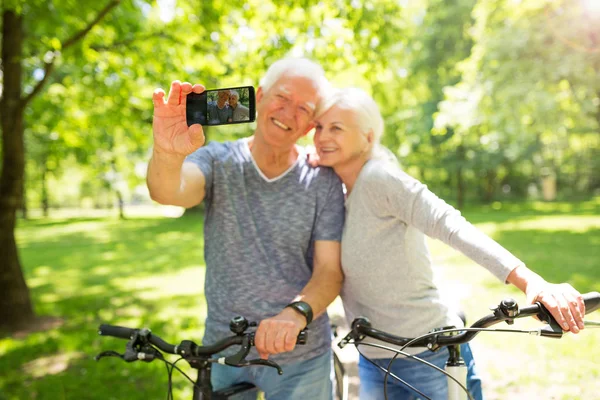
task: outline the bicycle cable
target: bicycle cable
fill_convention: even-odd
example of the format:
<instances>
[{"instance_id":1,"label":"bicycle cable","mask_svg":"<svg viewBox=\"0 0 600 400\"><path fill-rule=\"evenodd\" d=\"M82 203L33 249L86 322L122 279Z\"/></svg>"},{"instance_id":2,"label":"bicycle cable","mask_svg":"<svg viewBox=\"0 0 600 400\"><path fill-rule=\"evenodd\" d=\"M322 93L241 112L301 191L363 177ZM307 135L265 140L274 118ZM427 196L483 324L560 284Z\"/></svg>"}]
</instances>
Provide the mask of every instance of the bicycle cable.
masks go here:
<instances>
[{"instance_id":1,"label":"bicycle cable","mask_svg":"<svg viewBox=\"0 0 600 400\"><path fill-rule=\"evenodd\" d=\"M389 376L391 376L395 379L425 398L425 400L431 399L417 389L392 373L391 372L391 365L398 355L402 355L415 360L431 367L445 375L459 385L467 394L470 400L474 400L472 396L464 386L458 380L442 369L433 364L426 361L414 355L390 347L372 343L360 343L355 345L361 356L381 370L386 374L384 378L384 398L388 400L387 391L387 381ZM396 353L388 365L387 369L380 366L375 363L367 357L358 349L358 345L364 345L378 348L390 351Z\"/></svg>"},{"instance_id":2,"label":"bicycle cable","mask_svg":"<svg viewBox=\"0 0 600 400\"><path fill-rule=\"evenodd\" d=\"M417 393L425 398L425 400L431 400L431 399L414 387L407 382L392 373L387 374L389 371L384 368L380 366L370 359L363 354L357 346L362 345L373 347L377 347L393 351L395 350L377 344L367 343L359 343L358 345L354 343L357 350L362 357L380 370L386 373L386 381L388 376L390 376L409 388L413 390ZM385 381L384 383L384 396L386 400L387 400L387 386Z\"/></svg>"},{"instance_id":3,"label":"bicycle cable","mask_svg":"<svg viewBox=\"0 0 600 400\"><path fill-rule=\"evenodd\" d=\"M510 329L472 328L468 328L465 327L461 328L450 328L424 334L411 340L400 348L401 352L412 344L420 340L424 339L444 333L457 332L490 332L513 333L525 333L531 335L541 336L541 329L524 330Z\"/></svg>"},{"instance_id":4,"label":"bicycle cable","mask_svg":"<svg viewBox=\"0 0 600 400\"><path fill-rule=\"evenodd\" d=\"M487 328L464 328L450 328L428 333L415 338L411 340L406 344L400 348L400 350L393 348L372 343L360 343L352 342L363 357L369 362L385 373L384 382L384 395L387 400L387 382L389 375L395 379L416 392L428 399L425 395L400 378L391 373L391 366L398 355L403 355L430 366L444 374L457 383L467 394L470 400L474 400L468 389L445 371L430 363L406 352L404 350L412 344L420 340L424 339L444 333L457 332L466 332L470 331L483 332L522 333L539 336L542 329L527 330ZM364 356L362 352L358 349L358 345L364 345L381 348L396 353L388 365L388 369L381 367L368 358Z\"/></svg>"},{"instance_id":5,"label":"bicycle cable","mask_svg":"<svg viewBox=\"0 0 600 400\"><path fill-rule=\"evenodd\" d=\"M171 371L172 371L167 363L164 364L167 370L168 378L168 383L167 400L173 400L172 395L171 375Z\"/></svg>"},{"instance_id":6,"label":"bicycle cable","mask_svg":"<svg viewBox=\"0 0 600 400\"><path fill-rule=\"evenodd\" d=\"M183 360L183 356L182 358L177 359L172 365L170 369L168 368L169 373L168 374L168 395L167 400L174 400L173 391L172 373L175 366L179 361ZM180 372L182 371L178 369ZM187 379L191 380L190 378Z\"/></svg>"},{"instance_id":7,"label":"bicycle cable","mask_svg":"<svg viewBox=\"0 0 600 400\"><path fill-rule=\"evenodd\" d=\"M161 361L170 366L171 366L171 373L173 368L174 369L176 370L186 378L189 382L193 384L194 387L196 387L200 388L185 372L175 365L175 363L176 363L183 359L184 358L181 358L177 360L173 363L163 358L162 357Z\"/></svg>"},{"instance_id":8,"label":"bicycle cable","mask_svg":"<svg viewBox=\"0 0 600 400\"><path fill-rule=\"evenodd\" d=\"M396 354L393 356L388 365L388 371L391 370L393 362L397 359L398 355L403 355L417 360L441 372L451 379L463 389L467 395L470 400L474 400L471 394L465 386L459 382L456 378L452 376L444 370L428 362L408 353L401 351L394 350ZM386 395L386 400L387 400L387 375L384 379L384 392Z\"/></svg>"}]
</instances>

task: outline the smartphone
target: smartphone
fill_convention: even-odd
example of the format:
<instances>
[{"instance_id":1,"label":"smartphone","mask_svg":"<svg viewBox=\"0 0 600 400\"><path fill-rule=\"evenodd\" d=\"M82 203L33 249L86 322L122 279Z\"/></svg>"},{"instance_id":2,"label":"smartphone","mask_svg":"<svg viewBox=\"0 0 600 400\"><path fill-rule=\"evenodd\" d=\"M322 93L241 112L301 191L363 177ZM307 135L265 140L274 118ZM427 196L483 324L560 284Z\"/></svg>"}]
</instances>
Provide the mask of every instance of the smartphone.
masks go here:
<instances>
[{"instance_id":1,"label":"smartphone","mask_svg":"<svg viewBox=\"0 0 600 400\"><path fill-rule=\"evenodd\" d=\"M249 86L222 88L207 90L200 94L192 92L186 96L186 115L187 125L198 124L206 126L246 123L253 122L256 116L255 105L255 94L254 87Z\"/></svg>"}]
</instances>

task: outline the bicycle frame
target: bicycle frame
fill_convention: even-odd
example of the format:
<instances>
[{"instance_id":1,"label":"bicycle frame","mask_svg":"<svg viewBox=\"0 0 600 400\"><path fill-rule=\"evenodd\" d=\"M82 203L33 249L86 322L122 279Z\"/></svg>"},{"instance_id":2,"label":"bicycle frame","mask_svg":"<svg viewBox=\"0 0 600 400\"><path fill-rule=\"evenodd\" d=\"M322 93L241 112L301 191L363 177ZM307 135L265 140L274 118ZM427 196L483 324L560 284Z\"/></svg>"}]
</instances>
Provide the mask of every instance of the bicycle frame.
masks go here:
<instances>
[{"instance_id":1,"label":"bicycle frame","mask_svg":"<svg viewBox=\"0 0 600 400\"><path fill-rule=\"evenodd\" d=\"M457 381L463 383L466 388L467 384L467 378L468 368L464 361L460 356L460 346L458 345L448 346L449 356L445 369L448 374L447 383L448 381L448 400L468 400L468 397L461 387L455 382Z\"/></svg>"},{"instance_id":2,"label":"bicycle frame","mask_svg":"<svg viewBox=\"0 0 600 400\"><path fill-rule=\"evenodd\" d=\"M211 375L212 367L208 359L204 360L200 360L189 362L191 367L198 370L197 380L194 385L193 396L193 400L224 400L238 394L258 390L253 384L244 382L244 383L235 384L217 391L213 391L211 380Z\"/></svg>"}]
</instances>

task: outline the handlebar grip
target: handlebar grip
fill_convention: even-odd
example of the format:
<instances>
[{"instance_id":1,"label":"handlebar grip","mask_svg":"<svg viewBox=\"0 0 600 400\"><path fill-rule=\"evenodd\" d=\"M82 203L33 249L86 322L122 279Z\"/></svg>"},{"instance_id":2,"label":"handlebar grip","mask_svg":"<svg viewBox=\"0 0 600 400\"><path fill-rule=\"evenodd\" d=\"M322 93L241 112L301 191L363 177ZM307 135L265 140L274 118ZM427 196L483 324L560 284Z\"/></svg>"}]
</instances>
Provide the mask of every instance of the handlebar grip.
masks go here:
<instances>
[{"instance_id":1,"label":"handlebar grip","mask_svg":"<svg viewBox=\"0 0 600 400\"><path fill-rule=\"evenodd\" d=\"M308 333L306 329L303 329L298 335L296 343L300 345L304 345L307 343L307 339Z\"/></svg>"},{"instance_id":2,"label":"handlebar grip","mask_svg":"<svg viewBox=\"0 0 600 400\"><path fill-rule=\"evenodd\" d=\"M586 314L590 313L600 308L600 293L598 292L590 292L582 295L585 305L586 310Z\"/></svg>"},{"instance_id":3,"label":"handlebar grip","mask_svg":"<svg viewBox=\"0 0 600 400\"><path fill-rule=\"evenodd\" d=\"M588 314L599 309L600 309L600 292L587 292L589 293L581 294L585 305L585 309L586 314ZM544 305L538 302L536 304L521 308L519 314L525 316L535 315L541 312L550 315L550 313ZM537 316L540 317L540 315Z\"/></svg>"},{"instance_id":4,"label":"handlebar grip","mask_svg":"<svg viewBox=\"0 0 600 400\"><path fill-rule=\"evenodd\" d=\"M135 331L135 329L118 326L111 325L105 324L101 324L98 329L98 333L103 336L111 336L124 339L130 339Z\"/></svg>"}]
</instances>

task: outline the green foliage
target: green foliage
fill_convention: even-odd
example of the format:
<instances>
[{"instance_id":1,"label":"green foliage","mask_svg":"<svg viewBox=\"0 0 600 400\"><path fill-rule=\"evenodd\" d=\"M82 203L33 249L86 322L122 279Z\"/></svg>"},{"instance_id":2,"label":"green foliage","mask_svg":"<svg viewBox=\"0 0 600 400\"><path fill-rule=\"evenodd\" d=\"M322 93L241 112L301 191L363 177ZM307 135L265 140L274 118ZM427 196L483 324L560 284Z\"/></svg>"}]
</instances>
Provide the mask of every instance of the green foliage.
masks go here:
<instances>
[{"instance_id":1,"label":"green foliage","mask_svg":"<svg viewBox=\"0 0 600 400\"><path fill-rule=\"evenodd\" d=\"M446 91L446 99L435 122L439 130L452 125L463 138L471 138L470 147L476 151L473 160L478 168L485 171L505 169L510 177L525 164L532 164L528 183L536 182L543 167L550 167L558 174L560 183L572 193L589 192L599 187L592 174L575 172L574 163L592 164L600 153L600 147L592 141L585 152L571 146L593 132L596 137L600 129L600 122L597 118L600 102L599 94L600 48L594 38L595 30L592 21L597 25L600 17L584 10L581 2L562 2L538 1L525 4L508 1L490 2L478 2L473 11L476 20L471 33L475 44L469 57L461 65L462 81ZM522 180L520 191L524 191Z\"/></svg>"},{"instance_id":2,"label":"green foliage","mask_svg":"<svg viewBox=\"0 0 600 400\"><path fill-rule=\"evenodd\" d=\"M121 190L129 200L143 183L142 167L151 145L152 91L159 86L167 90L172 79L201 83L210 88L257 84L270 63L284 56L307 56L321 63L336 86L360 86L373 93L387 122L384 143L396 152L407 170L426 182L440 195L455 197L458 179L464 179L468 197L487 200L526 196L529 185L540 185L540 169L550 166L558 176L559 189L564 196L588 196L600 187L600 147L598 139L600 111L600 47L594 31L600 16L585 10L585 2L539 0L531 2L463 0L449 3L439 0L416 2L385 0L321 1L177 1L172 9L169 2L122 1L76 45L63 49L69 38L88 24L107 3L64 1L13 2L25 20L24 67L25 92L30 92L44 75L44 62L54 58L55 69L45 87L26 109L27 196L36 208L44 179L65 180L64 160L76 160L88 178L87 191ZM228 140L251 134L254 124L210 128L208 140ZM53 205L61 204L60 189L55 187Z\"/></svg>"}]
</instances>

